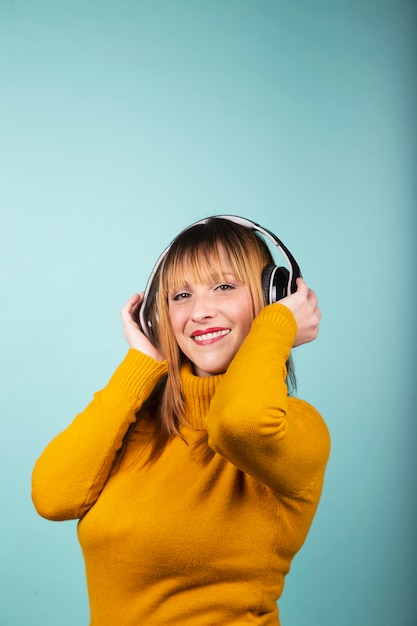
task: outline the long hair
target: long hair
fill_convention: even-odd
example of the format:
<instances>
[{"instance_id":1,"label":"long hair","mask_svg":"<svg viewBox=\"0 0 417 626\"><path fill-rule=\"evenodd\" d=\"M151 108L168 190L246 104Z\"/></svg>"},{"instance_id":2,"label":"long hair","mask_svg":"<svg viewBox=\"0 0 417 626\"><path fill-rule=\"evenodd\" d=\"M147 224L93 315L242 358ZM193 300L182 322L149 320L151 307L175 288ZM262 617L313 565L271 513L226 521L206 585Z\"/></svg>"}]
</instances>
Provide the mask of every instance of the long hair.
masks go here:
<instances>
[{"instance_id":1,"label":"long hair","mask_svg":"<svg viewBox=\"0 0 417 626\"><path fill-rule=\"evenodd\" d=\"M180 375L182 366L187 362L187 358L181 351L175 339L170 320L168 305L168 293L185 283L185 273L191 274L194 281L202 283L211 280L215 275L220 280L226 280L219 253L220 248L225 251L232 273L241 282L248 286L252 301L253 317L257 315L265 305L262 283L262 272L266 266L274 263L272 255L266 243L256 232L227 219L212 217L204 223L195 225L180 233L171 245L154 278L149 297L150 303L148 313L156 345L168 362L168 375L162 385L157 386L145 408L148 412L150 402L154 412L155 428L151 451L147 462L155 460L160 454L169 440L175 436L181 437L181 426L187 423ZM295 379L291 359L287 363L287 384L295 388ZM200 443L208 452L204 458L210 457L206 435ZM137 416L139 420L144 411L140 410Z\"/></svg>"}]
</instances>

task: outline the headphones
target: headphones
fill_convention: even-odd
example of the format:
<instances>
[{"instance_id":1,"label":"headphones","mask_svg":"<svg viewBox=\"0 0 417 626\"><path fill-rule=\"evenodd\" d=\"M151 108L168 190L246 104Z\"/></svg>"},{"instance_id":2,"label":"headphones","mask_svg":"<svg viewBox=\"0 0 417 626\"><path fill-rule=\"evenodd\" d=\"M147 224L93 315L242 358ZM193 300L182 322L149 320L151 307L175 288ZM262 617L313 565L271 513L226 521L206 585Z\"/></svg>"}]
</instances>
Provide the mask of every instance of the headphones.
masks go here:
<instances>
[{"instance_id":1,"label":"headphones","mask_svg":"<svg viewBox=\"0 0 417 626\"><path fill-rule=\"evenodd\" d=\"M252 231L260 233L276 246L285 260L287 267L272 265L266 266L262 274L262 285L265 303L266 305L274 303L297 290L296 279L302 276L299 266L291 253L278 237L269 230L250 220L242 217L231 215L217 215L211 217L230 221L240 225ZM149 278L145 289L143 301L139 313L139 322L142 330L149 340L153 341L151 320L147 319L147 314L150 303L155 295L155 290L153 289L153 282L163 260L170 249L173 242L162 252L155 265ZM185 228L180 234L199 224L205 224L212 218L208 217L198 221Z\"/></svg>"}]
</instances>

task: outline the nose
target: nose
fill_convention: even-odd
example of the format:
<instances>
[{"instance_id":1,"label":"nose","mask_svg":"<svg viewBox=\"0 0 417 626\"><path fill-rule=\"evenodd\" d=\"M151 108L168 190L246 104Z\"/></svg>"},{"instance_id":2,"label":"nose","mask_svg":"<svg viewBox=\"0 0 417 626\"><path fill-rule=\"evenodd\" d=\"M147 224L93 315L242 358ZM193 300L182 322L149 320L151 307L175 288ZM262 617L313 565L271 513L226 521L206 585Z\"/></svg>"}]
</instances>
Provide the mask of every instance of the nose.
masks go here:
<instances>
[{"instance_id":1,"label":"nose","mask_svg":"<svg viewBox=\"0 0 417 626\"><path fill-rule=\"evenodd\" d=\"M205 293L195 293L193 299L193 304L192 308L191 315L192 320L198 322L213 318L216 312L212 299L209 294Z\"/></svg>"}]
</instances>

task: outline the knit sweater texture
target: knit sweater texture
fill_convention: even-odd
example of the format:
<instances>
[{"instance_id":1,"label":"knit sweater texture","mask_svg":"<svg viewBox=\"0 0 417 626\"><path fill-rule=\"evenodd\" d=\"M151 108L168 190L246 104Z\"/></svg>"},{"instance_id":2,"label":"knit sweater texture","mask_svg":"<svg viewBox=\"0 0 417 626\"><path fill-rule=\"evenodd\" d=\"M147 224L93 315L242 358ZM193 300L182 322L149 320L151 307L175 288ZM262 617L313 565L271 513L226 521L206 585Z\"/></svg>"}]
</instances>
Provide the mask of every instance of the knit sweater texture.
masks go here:
<instances>
[{"instance_id":1,"label":"knit sweater texture","mask_svg":"<svg viewBox=\"0 0 417 626\"><path fill-rule=\"evenodd\" d=\"M250 332L225 374L204 378L194 376L190 368L184 367L181 373L189 425L182 428L183 438L173 437L157 460L145 465L154 426L152 419L136 420L137 411L161 378L167 375L167 366L131 348L105 388L97 393L87 408L47 446L34 467L32 497L39 514L51 520L79 519L78 534L85 560L92 626L279 626L278 603L291 561L304 542L318 505L329 451L329 435L323 419L310 404L287 395L285 367L297 328L291 312L279 303L264 308L254 321ZM214 456L203 464L192 445L206 433ZM117 466L112 470L114 459L123 442L126 450ZM136 426L126 443L125 434L133 422Z\"/></svg>"}]
</instances>

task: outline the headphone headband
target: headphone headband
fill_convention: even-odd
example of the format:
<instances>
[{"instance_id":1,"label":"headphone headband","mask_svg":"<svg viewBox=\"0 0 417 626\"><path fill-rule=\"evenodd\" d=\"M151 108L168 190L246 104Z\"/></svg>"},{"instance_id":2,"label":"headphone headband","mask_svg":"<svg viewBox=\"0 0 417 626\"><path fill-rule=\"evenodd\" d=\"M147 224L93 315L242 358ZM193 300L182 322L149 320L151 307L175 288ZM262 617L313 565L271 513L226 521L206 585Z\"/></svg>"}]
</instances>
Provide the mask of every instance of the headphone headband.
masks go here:
<instances>
[{"instance_id":1,"label":"headphone headband","mask_svg":"<svg viewBox=\"0 0 417 626\"><path fill-rule=\"evenodd\" d=\"M227 220L240 225L252 231L261 233L264 237L270 240L278 249L284 258L286 262L288 269L275 266L267 266L268 271L267 284L264 288L267 302L274 302L282 296L276 297L276 282L279 281L283 294L295 292L297 288L296 283L296 279L301 276L301 271L296 261L291 253L279 238L269 230L250 220L239 216L231 215L216 215L199 220L182 230L179 234L183 233L197 225L208 223L210 219L214 218ZM139 321L143 331L148 338L153 341L150 321L145 316L149 297L153 282L156 275L163 260L169 251L175 238L165 249L159 257L152 271L147 283L144 294L144 298L139 313ZM265 275L263 278L265 283Z\"/></svg>"},{"instance_id":2,"label":"headphone headband","mask_svg":"<svg viewBox=\"0 0 417 626\"><path fill-rule=\"evenodd\" d=\"M279 250L287 262L289 272L288 285L288 293L291 293L296 290L295 279L302 275L297 262L289 250L277 236L273 232L250 220L242 217L231 215L220 215L215 217L228 220L236 223L248 228L253 231L259 232L272 242ZM199 223L206 223L209 218L204 219Z\"/></svg>"}]
</instances>

